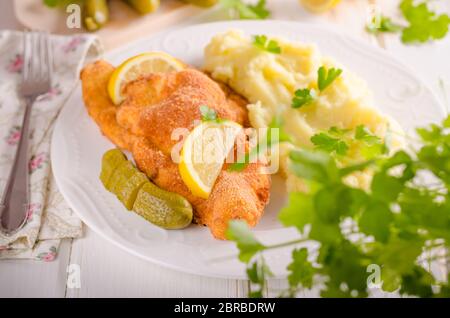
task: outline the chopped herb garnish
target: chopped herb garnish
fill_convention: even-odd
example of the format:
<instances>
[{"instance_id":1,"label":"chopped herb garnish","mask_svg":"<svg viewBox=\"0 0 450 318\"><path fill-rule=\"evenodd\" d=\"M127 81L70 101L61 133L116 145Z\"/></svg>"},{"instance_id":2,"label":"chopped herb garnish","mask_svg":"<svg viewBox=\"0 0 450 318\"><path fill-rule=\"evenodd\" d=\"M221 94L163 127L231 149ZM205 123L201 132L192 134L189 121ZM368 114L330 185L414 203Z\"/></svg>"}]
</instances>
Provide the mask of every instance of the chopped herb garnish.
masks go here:
<instances>
[{"instance_id":1,"label":"chopped herb garnish","mask_svg":"<svg viewBox=\"0 0 450 318\"><path fill-rule=\"evenodd\" d=\"M343 129L336 127L332 127L327 131L320 132L311 137L311 141L315 146L315 148L326 152L336 157L337 161L352 159L347 156L349 149L352 147L354 155L359 156L361 160L370 160L374 158L385 154L388 152L388 148L381 138L371 133L371 132L365 125L360 125L353 130L347 129Z\"/></svg>"},{"instance_id":2,"label":"chopped herb garnish","mask_svg":"<svg viewBox=\"0 0 450 318\"><path fill-rule=\"evenodd\" d=\"M342 70L340 69L333 68L327 69L327 68L323 66L319 68L318 73L318 87L321 92L323 91L329 86L342 74Z\"/></svg>"},{"instance_id":3,"label":"chopped herb garnish","mask_svg":"<svg viewBox=\"0 0 450 318\"><path fill-rule=\"evenodd\" d=\"M270 12L266 6L266 0L260 0L254 5L245 3L241 0L221 0L222 6L226 9L233 10L237 14L239 19L265 19L270 16Z\"/></svg>"},{"instance_id":4,"label":"chopped herb garnish","mask_svg":"<svg viewBox=\"0 0 450 318\"><path fill-rule=\"evenodd\" d=\"M272 53L276 54L280 54L281 53L281 49L277 42L274 40L269 40L266 35L255 35L253 39L253 44L260 49Z\"/></svg>"},{"instance_id":5,"label":"chopped herb garnish","mask_svg":"<svg viewBox=\"0 0 450 318\"><path fill-rule=\"evenodd\" d=\"M294 97L292 101L292 107L295 108L299 108L310 103L315 100L316 95L315 91L311 89L299 89L295 91L295 93Z\"/></svg>"},{"instance_id":6,"label":"chopped herb garnish","mask_svg":"<svg viewBox=\"0 0 450 318\"><path fill-rule=\"evenodd\" d=\"M345 141L341 140L338 138L331 137L329 134L325 133L320 133L311 137L311 142L319 149L324 150L331 153L332 151L336 152L336 154L341 155L343 156L347 154L348 146Z\"/></svg>"},{"instance_id":7,"label":"chopped herb garnish","mask_svg":"<svg viewBox=\"0 0 450 318\"><path fill-rule=\"evenodd\" d=\"M203 106L200 106L200 110L202 118L202 121L214 121L218 119L216 111L213 109L212 109L205 105L201 105Z\"/></svg>"},{"instance_id":8,"label":"chopped herb garnish","mask_svg":"<svg viewBox=\"0 0 450 318\"><path fill-rule=\"evenodd\" d=\"M324 91L330 84L343 73L341 69L332 68L328 70L325 66L321 66L318 71L318 76L317 85L319 89L319 93ZM301 108L301 107L309 104L315 100L318 96L317 92L313 89L303 88L305 89L299 89L295 91L291 106L294 108Z\"/></svg>"},{"instance_id":9,"label":"chopped herb garnish","mask_svg":"<svg viewBox=\"0 0 450 318\"><path fill-rule=\"evenodd\" d=\"M390 18L382 15L375 15L372 20L366 27L367 31L372 33L385 32L402 32L401 39L403 43L423 43L432 40L436 40L444 38L448 33L450 22L450 17L446 14L438 14L430 9L426 1L403 0L400 4L400 10L408 24L404 28L400 25L393 23Z\"/></svg>"},{"instance_id":10,"label":"chopped herb garnish","mask_svg":"<svg viewBox=\"0 0 450 318\"><path fill-rule=\"evenodd\" d=\"M355 139L363 141L367 143L368 144L373 144L381 142L381 138L375 135L373 135L367 127L363 125L360 125L356 127L355 135Z\"/></svg>"},{"instance_id":11,"label":"chopped herb garnish","mask_svg":"<svg viewBox=\"0 0 450 318\"><path fill-rule=\"evenodd\" d=\"M370 23L367 24L366 28L370 33L374 33L375 34L380 32L387 33L391 33L400 31L402 28L401 26L392 22L391 18L381 15L377 15L375 16L374 16Z\"/></svg>"},{"instance_id":12,"label":"chopped herb garnish","mask_svg":"<svg viewBox=\"0 0 450 318\"><path fill-rule=\"evenodd\" d=\"M450 21L450 17L446 14L439 15L429 9L427 2L416 3L412 0L403 0L400 5L400 9L406 20L410 23L407 27L403 29L402 36L402 41L405 43L420 42L425 42L431 40L435 40L444 38L448 32Z\"/></svg>"}]
</instances>

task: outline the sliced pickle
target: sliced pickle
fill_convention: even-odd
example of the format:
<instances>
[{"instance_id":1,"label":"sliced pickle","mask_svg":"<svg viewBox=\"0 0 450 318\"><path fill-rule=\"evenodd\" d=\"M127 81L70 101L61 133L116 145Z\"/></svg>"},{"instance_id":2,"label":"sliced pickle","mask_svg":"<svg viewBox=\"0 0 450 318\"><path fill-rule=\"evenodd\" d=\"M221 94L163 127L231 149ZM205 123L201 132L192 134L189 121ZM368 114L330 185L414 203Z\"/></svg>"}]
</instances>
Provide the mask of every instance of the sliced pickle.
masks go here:
<instances>
[{"instance_id":1,"label":"sliced pickle","mask_svg":"<svg viewBox=\"0 0 450 318\"><path fill-rule=\"evenodd\" d=\"M105 187L109 190L108 185L111 178L114 173L119 165L127 160L124 154L118 149L113 149L108 151L103 155L102 162L102 166L101 170L100 179Z\"/></svg>"},{"instance_id":2,"label":"sliced pickle","mask_svg":"<svg viewBox=\"0 0 450 318\"><path fill-rule=\"evenodd\" d=\"M100 178L106 189L115 194L128 210L132 209L138 214L148 221L156 225L166 229L179 229L187 227L192 222L193 214L192 206L186 199L178 194L169 192L161 189L148 180L145 174L139 171L126 157L119 149L113 149L105 153L102 160L102 169Z\"/></svg>"},{"instance_id":3,"label":"sliced pickle","mask_svg":"<svg viewBox=\"0 0 450 318\"><path fill-rule=\"evenodd\" d=\"M148 221L156 225L166 229L181 229L189 226L192 221L193 215L192 207L188 201L183 197L177 194L165 191L150 182L144 184L139 191L135 202L133 208L134 211Z\"/></svg>"},{"instance_id":4,"label":"sliced pickle","mask_svg":"<svg viewBox=\"0 0 450 318\"><path fill-rule=\"evenodd\" d=\"M118 198L124 205L128 210L132 209L138 193L141 188L144 184L149 182L149 181L145 174L141 173L136 168L136 173L123 184L116 186L116 193Z\"/></svg>"},{"instance_id":5,"label":"sliced pickle","mask_svg":"<svg viewBox=\"0 0 450 318\"><path fill-rule=\"evenodd\" d=\"M117 167L117 168L110 179L106 188L111 192L117 195L120 190L127 181L134 175L138 173L137 169L134 166L130 161L126 161L122 163Z\"/></svg>"},{"instance_id":6,"label":"sliced pickle","mask_svg":"<svg viewBox=\"0 0 450 318\"><path fill-rule=\"evenodd\" d=\"M159 8L160 4L160 0L126 0L127 3L132 6L135 10L141 14L147 14L153 12Z\"/></svg>"}]
</instances>

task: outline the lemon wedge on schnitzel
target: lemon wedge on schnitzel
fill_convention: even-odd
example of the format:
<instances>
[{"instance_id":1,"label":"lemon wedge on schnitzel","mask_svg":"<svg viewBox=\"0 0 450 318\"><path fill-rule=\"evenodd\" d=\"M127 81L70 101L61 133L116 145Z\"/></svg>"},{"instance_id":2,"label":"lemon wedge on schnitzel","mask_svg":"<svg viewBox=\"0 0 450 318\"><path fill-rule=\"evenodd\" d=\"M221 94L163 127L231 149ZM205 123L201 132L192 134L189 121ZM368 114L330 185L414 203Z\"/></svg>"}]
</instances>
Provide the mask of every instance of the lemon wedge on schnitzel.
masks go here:
<instances>
[{"instance_id":1,"label":"lemon wedge on schnitzel","mask_svg":"<svg viewBox=\"0 0 450 318\"><path fill-rule=\"evenodd\" d=\"M151 52L147 53L144 53L131 58L122 63L113 73L110 78L107 89L110 97L114 104L119 105L124 99L122 92L123 87L128 83L141 77L153 73L167 73L180 71L187 67L185 64L168 54L160 52Z\"/></svg>"},{"instance_id":2,"label":"lemon wedge on schnitzel","mask_svg":"<svg viewBox=\"0 0 450 318\"><path fill-rule=\"evenodd\" d=\"M224 120L218 121L207 121L202 123L193 129L187 137L183 145L179 166L179 171L182 179L191 192L196 196L207 199L212 190L216 180L220 173L225 160L234 145L236 139L242 128L242 126L232 121Z\"/></svg>"}]
</instances>

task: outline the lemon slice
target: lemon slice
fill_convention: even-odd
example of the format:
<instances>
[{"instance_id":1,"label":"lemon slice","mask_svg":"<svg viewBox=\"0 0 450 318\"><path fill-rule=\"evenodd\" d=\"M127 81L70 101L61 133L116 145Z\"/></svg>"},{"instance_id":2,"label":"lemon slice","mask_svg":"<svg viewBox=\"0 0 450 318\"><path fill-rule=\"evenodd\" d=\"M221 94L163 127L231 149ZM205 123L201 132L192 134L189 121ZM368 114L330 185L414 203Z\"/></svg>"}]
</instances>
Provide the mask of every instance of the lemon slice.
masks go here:
<instances>
[{"instance_id":1,"label":"lemon slice","mask_svg":"<svg viewBox=\"0 0 450 318\"><path fill-rule=\"evenodd\" d=\"M341 0L299 0L302 5L308 10L315 13L319 13L327 11L327 10L331 9L338 4Z\"/></svg>"},{"instance_id":2,"label":"lemon slice","mask_svg":"<svg viewBox=\"0 0 450 318\"><path fill-rule=\"evenodd\" d=\"M121 103L124 99L122 93L122 89L126 84L143 76L153 73L166 73L179 71L185 68L185 64L173 57L165 53L159 52L150 52L148 53L141 54L127 60L116 69L111 76L108 85L108 93L112 101L117 105Z\"/></svg>"},{"instance_id":3,"label":"lemon slice","mask_svg":"<svg viewBox=\"0 0 450 318\"><path fill-rule=\"evenodd\" d=\"M239 124L231 121L221 121L219 122L211 121L201 123L187 137L182 148L179 166L179 171L183 181L194 195L206 199L208 198L217 178L221 172L224 161L233 147L235 140L242 128Z\"/></svg>"}]
</instances>

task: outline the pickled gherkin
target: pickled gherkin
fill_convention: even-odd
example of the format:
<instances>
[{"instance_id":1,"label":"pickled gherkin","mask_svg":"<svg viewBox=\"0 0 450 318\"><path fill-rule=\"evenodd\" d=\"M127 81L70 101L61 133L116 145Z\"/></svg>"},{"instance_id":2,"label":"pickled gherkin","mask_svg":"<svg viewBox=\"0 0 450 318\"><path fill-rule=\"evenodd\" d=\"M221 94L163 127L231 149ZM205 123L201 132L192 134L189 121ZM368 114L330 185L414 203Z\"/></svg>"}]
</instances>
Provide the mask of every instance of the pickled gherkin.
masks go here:
<instances>
[{"instance_id":1,"label":"pickled gherkin","mask_svg":"<svg viewBox=\"0 0 450 318\"><path fill-rule=\"evenodd\" d=\"M120 189L131 177L138 172L136 168L134 166L130 161L125 161L119 165L114 173L110 179L106 188L111 192L117 195L120 190Z\"/></svg>"},{"instance_id":2,"label":"pickled gherkin","mask_svg":"<svg viewBox=\"0 0 450 318\"><path fill-rule=\"evenodd\" d=\"M144 184L148 183L149 181L145 174L144 174L136 170L136 173L124 183L116 186L116 194L118 198L124 205L128 210L132 209L138 193L141 188Z\"/></svg>"},{"instance_id":3,"label":"pickled gherkin","mask_svg":"<svg viewBox=\"0 0 450 318\"><path fill-rule=\"evenodd\" d=\"M99 29L107 23L109 19L109 11L108 4L106 0L85 0L84 5L84 23L87 30L91 31L95 31Z\"/></svg>"},{"instance_id":4,"label":"pickled gherkin","mask_svg":"<svg viewBox=\"0 0 450 318\"><path fill-rule=\"evenodd\" d=\"M166 229L180 229L186 227L192 222L193 214L192 205L183 197L174 193L162 190L151 182L144 173L140 172L126 157L119 149L114 149L105 153L102 159L102 170L100 174L100 178L106 189L115 194L128 210L132 210L148 221L156 225Z\"/></svg>"},{"instance_id":5,"label":"pickled gherkin","mask_svg":"<svg viewBox=\"0 0 450 318\"><path fill-rule=\"evenodd\" d=\"M105 187L108 189L108 186L110 179L116 170L119 165L127 160L124 154L118 149L113 149L108 151L103 155L102 162L102 167L100 177L100 179Z\"/></svg>"},{"instance_id":6,"label":"pickled gherkin","mask_svg":"<svg viewBox=\"0 0 450 318\"><path fill-rule=\"evenodd\" d=\"M141 14L147 14L153 12L159 8L160 4L160 0L124 0L137 11Z\"/></svg>"},{"instance_id":7,"label":"pickled gherkin","mask_svg":"<svg viewBox=\"0 0 450 318\"><path fill-rule=\"evenodd\" d=\"M159 188L150 182L145 184L140 190L134 203L133 210L149 222L166 229L179 229L187 227L192 222L193 214L192 207L188 201L183 197L177 194L165 191Z\"/></svg>"}]
</instances>

